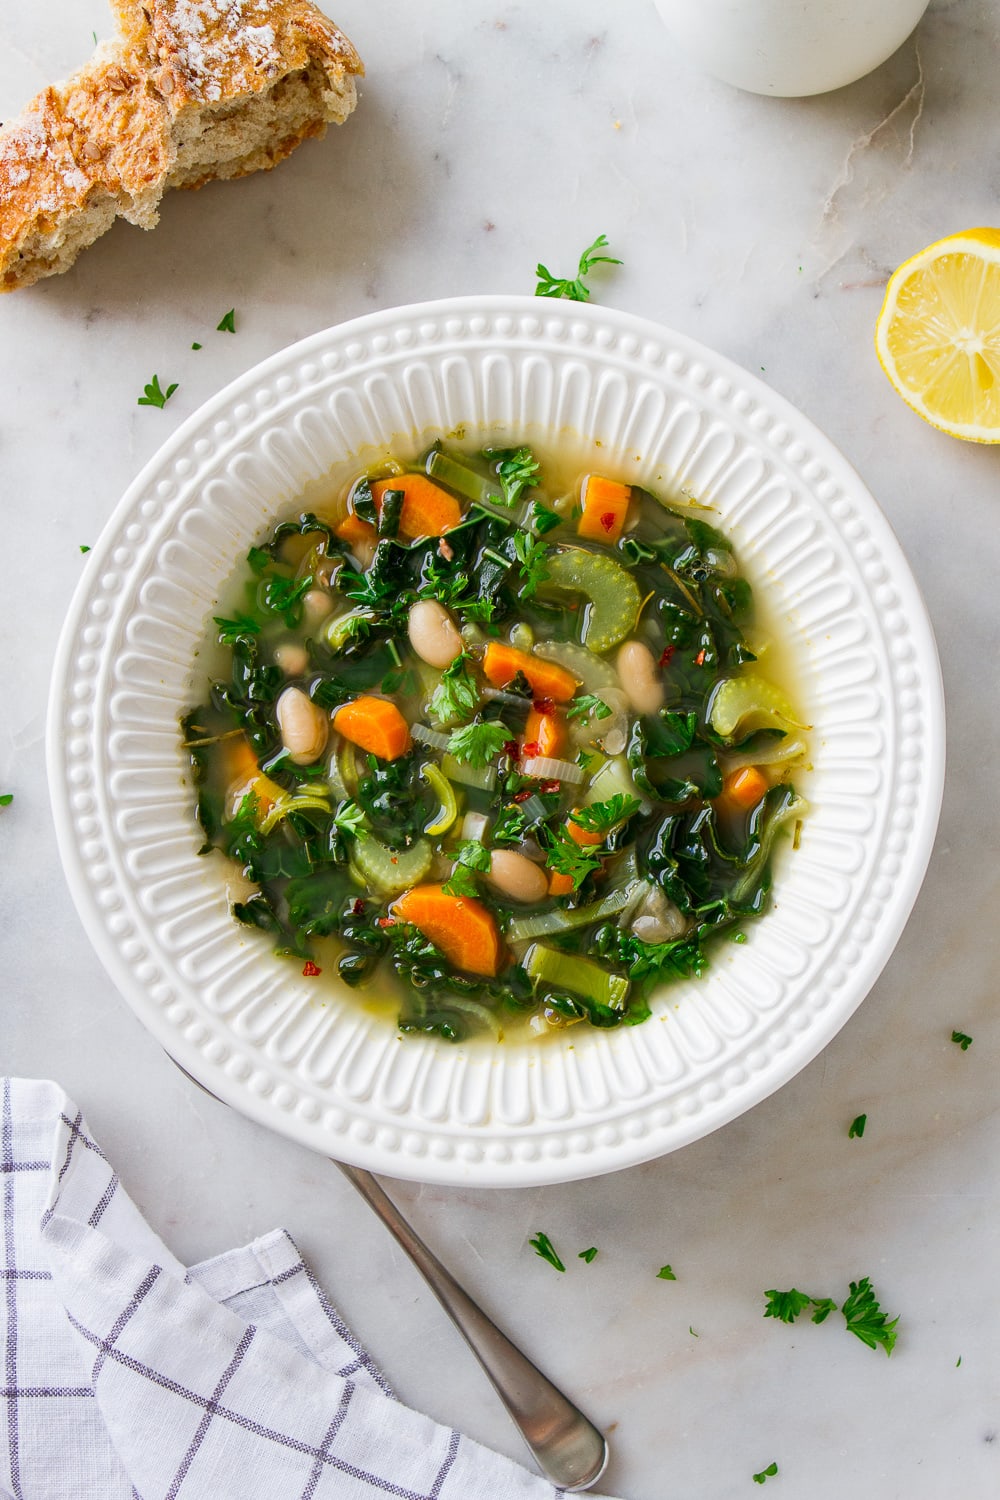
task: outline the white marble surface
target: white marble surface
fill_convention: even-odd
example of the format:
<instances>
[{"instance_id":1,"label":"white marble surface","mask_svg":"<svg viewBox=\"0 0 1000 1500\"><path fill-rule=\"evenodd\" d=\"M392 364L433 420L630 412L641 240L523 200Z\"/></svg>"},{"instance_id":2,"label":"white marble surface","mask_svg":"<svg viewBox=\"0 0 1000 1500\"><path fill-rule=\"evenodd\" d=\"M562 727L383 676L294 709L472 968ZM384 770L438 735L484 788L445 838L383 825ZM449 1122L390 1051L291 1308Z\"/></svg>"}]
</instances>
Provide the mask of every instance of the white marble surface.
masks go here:
<instances>
[{"instance_id":1,"label":"white marble surface","mask_svg":"<svg viewBox=\"0 0 1000 1500\"><path fill-rule=\"evenodd\" d=\"M789 1500L988 1498L1000 1493L996 1063L997 849L1000 820L994 769L999 454L952 441L920 423L893 395L873 359L871 332L887 270L932 238L997 218L998 171L992 133L1000 17L984 0L935 0L913 40L873 76L836 94L800 102L752 97L702 77L676 54L649 0L549 0L544 6L479 0L343 0L334 12L369 67L356 117L270 174L173 198L151 236L120 223L66 275L0 301L0 486L5 501L0 779L16 800L0 813L1 1064L6 1071L57 1078L81 1104L139 1204L181 1257L195 1260L279 1224L288 1227L404 1399L519 1457L519 1442L474 1363L417 1276L332 1166L227 1112L182 1079L110 987L72 909L58 863L45 786L43 728L51 659L67 601L106 515L139 466L203 399L263 356L312 331L370 309L458 292L531 290L536 259L567 270L595 233L606 232L625 267L594 280L600 300L676 326L745 364L800 406L845 451L889 514L926 597L941 649L949 711L949 768L940 833L924 889L900 945L870 997L832 1045L793 1082L732 1126L672 1156L608 1178L528 1192L460 1192L398 1183L393 1190L415 1224L511 1334L613 1434L608 1490L632 1500L718 1500L756 1491L751 1475L776 1459L773 1493ZM0 7L0 117L81 60L108 24L100 0ZM762 1318L764 1288L792 1286L835 1296L865 1274L901 1325L891 1362L828 1324L787 1327ZM525 1246L538 1228L569 1252L574 1268L560 1277ZM181 387L163 412L134 404L153 370ZM849 1121L867 1111L865 1139L847 1139ZM213 331L235 304L237 337ZM975 1037L966 1053L948 1040L954 1026ZM589 1268L574 1253L593 1243L601 1252Z\"/></svg>"}]
</instances>

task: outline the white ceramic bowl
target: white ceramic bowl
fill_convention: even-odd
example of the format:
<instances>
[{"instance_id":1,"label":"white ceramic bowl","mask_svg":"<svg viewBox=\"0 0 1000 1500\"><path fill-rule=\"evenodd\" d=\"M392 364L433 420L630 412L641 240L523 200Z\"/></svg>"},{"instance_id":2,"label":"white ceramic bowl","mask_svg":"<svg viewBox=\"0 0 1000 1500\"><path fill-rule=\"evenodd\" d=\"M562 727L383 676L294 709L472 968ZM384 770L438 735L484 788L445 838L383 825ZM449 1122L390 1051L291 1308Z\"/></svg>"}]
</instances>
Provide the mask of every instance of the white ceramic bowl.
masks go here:
<instances>
[{"instance_id":1,"label":"white ceramic bowl","mask_svg":"<svg viewBox=\"0 0 1000 1500\"><path fill-rule=\"evenodd\" d=\"M148 1028L186 1070L234 1107L314 1149L399 1177L480 1185L527 1185L597 1174L657 1156L710 1132L769 1094L815 1055L861 1003L893 949L921 883L936 826L943 774L942 690L935 648L920 597L887 522L848 464L805 418L749 374L678 334L618 312L533 298L478 297L384 311L313 336L251 370L186 422L128 489L93 552L66 622L55 667L48 736L50 782L64 868L85 925L112 978ZM302 489L373 445L417 442L463 425L469 433L551 441L570 429L623 476L712 503L798 656L802 703L814 726L802 845L778 860L773 908L740 946L723 943L707 977L663 991L647 1024L608 1033L577 1027L543 1044L475 1045L402 1038L344 997L318 1003L316 985L229 916L220 862L197 858L201 838L177 717L204 690L193 663L220 594L251 543L294 508Z\"/></svg>"}]
</instances>

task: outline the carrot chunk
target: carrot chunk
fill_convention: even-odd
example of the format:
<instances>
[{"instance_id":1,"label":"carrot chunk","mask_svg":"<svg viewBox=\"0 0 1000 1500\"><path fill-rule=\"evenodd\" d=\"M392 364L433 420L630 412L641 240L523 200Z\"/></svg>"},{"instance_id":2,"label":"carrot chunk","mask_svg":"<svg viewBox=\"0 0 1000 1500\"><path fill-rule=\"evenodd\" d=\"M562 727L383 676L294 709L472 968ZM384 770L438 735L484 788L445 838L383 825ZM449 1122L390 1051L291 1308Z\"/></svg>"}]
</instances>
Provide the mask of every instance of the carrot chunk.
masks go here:
<instances>
[{"instance_id":1,"label":"carrot chunk","mask_svg":"<svg viewBox=\"0 0 1000 1500\"><path fill-rule=\"evenodd\" d=\"M724 779L721 797L735 807L745 810L753 808L764 796L768 790L769 784L765 776L757 767L747 766L734 771Z\"/></svg>"},{"instance_id":2,"label":"carrot chunk","mask_svg":"<svg viewBox=\"0 0 1000 1500\"><path fill-rule=\"evenodd\" d=\"M483 672L494 687L502 688L511 683L520 671L527 680L535 698L548 698L558 702L566 702L575 695L578 683L571 673L559 666L500 642L490 642L486 648L483 660Z\"/></svg>"},{"instance_id":3,"label":"carrot chunk","mask_svg":"<svg viewBox=\"0 0 1000 1500\"><path fill-rule=\"evenodd\" d=\"M492 977L497 973L500 955L500 939L494 918L486 906L477 899L446 894L441 885L428 884L411 888L392 904L391 913L396 919L412 924L443 953L456 968L472 973Z\"/></svg>"},{"instance_id":4,"label":"carrot chunk","mask_svg":"<svg viewBox=\"0 0 1000 1500\"><path fill-rule=\"evenodd\" d=\"M578 535L583 538L609 544L616 542L621 537L632 493L631 487L600 475L590 474L583 481L581 498L582 512L578 525Z\"/></svg>"},{"instance_id":5,"label":"carrot chunk","mask_svg":"<svg viewBox=\"0 0 1000 1500\"><path fill-rule=\"evenodd\" d=\"M365 521L351 510L335 527L335 534L341 539L352 545L365 542L374 543L377 539L377 531L371 523Z\"/></svg>"},{"instance_id":6,"label":"carrot chunk","mask_svg":"<svg viewBox=\"0 0 1000 1500\"><path fill-rule=\"evenodd\" d=\"M541 711L533 707L528 715L525 728L522 752L525 756L555 758L562 758L567 744L565 721L562 715L556 712Z\"/></svg>"},{"instance_id":7,"label":"carrot chunk","mask_svg":"<svg viewBox=\"0 0 1000 1500\"><path fill-rule=\"evenodd\" d=\"M400 533L410 539L425 536L437 536L458 524L461 519L461 509L459 501L423 474L404 474L372 482L370 488L377 510L381 511L382 496L388 490L401 490L404 496L400 516Z\"/></svg>"},{"instance_id":8,"label":"carrot chunk","mask_svg":"<svg viewBox=\"0 0 1000 1500\"><path fill-rule=\"evenodd\" d=\"M411 749L411 738L407 722L395 704L388 700L367 695L362 695L337 710L333 717L334 728L346 739L384 760L394 760Z\"/></svg>"}]
</instances>

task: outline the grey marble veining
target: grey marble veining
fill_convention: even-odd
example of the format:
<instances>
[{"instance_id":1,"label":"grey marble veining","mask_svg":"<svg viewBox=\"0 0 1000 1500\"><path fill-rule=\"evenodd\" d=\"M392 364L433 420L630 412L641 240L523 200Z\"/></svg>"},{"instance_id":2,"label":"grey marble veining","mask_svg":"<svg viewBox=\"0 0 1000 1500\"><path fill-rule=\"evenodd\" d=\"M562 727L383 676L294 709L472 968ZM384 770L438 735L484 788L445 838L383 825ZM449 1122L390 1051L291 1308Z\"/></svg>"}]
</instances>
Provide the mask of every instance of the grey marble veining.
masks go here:
<instances>
[{"instance_id":1,"label":"grey marble veining","mask_svg":"<svg viewBox=\"0 0 1000 1500\"><path fill-rule=\"evenodd\" d=\"M626 264L593 279L597 299L674 325L759 373L829 434L865 478L897 531L927 601L941 651L949 713L949 767L938 844L911 922L871 996L832 1044L791 1083L737 1122L672 1156L610 1177L553 1188L491 1193L394 1184L399 1204L484 1305L613 1434L608 1489L634 1500L723 1500L757 1491L750 1476L777 1460L774 1494L790 1500L988 1500L1000 1491L996 1061L1000 813L995 771L999 455L952 441L920 423L892 393L875 362L871 335L888 270L933 238L996 218L1000 168L993 144L999 16L984 0L935 0L912 41L872 76L836 94L797 102L744 95L700 75L681 58L646 0L513 3L329 0L369 68L356 116L270 174L168 199L152 235L120 223L66 275L0 301L0 481L4 518L0 780L16 801L0 813L0 938L4 995L0 1058L6 1071L57 1078L82 1106L143 1210L180 1257L193 1261L281 1223L289 1229L404 1399L518 1457L518 1441L473 1362L408 1264L331 1165L226 1111L186 1083L116 995L81 929L61 876L48 807L42 734L51 661L66 603L104 520L139 467L200 402L259 359L309 332L374 308L455 293L531 290L535 261L570 270L581 247L603 231ZM39 0L0 11L0 117L8 118L43 82L78 63L108 26L100 0ZM834 1297L866 1274L901 1327L891 1362L829 1323L788 1327L762 1319L764 1289L791 1286ZM525 1246L540 1228L568 1253L572 1269L560 1277ZM180 388L163 412L134 404L153 371ZM221 314L236 305L238 335L215 333ZM867 1111L864 1140L848 1140L849 1122ZM975 1037L966 1053L949 1041L953 1026ZM601 1250L590 1267L574 1258L590 1244ZM655 1279L669 1261L678 1281Z\"/></svg>"}]
</instances>

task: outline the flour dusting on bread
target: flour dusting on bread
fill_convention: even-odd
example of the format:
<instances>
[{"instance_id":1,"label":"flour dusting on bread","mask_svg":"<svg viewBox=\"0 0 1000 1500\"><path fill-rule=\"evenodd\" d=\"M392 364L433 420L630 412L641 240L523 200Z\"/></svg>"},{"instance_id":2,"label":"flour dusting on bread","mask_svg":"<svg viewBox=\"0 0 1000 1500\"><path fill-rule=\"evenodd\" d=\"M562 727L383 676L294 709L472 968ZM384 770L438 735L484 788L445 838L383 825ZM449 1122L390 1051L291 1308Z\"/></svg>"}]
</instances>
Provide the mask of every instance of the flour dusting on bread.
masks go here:
<instances>
[{"instance_id":1,"label":"flour dusting on bread","mask_svg":"<svg viewBox=\"0 0 1000 1500\"><path fill-rule=\"evenodd\" d=\"M162 194L171 187L197 187L212 179L235 177L276 165L307 137L324 135L329 122L343 123L356 105L355 79L364 71L351 42L308 0L114 0L119 35L113 42L100 44L89 62L65 83L44 90L0 136L0 290L8 291L67 269L79 253L121 216L145 229L155 226Z\"/></svg>"}]
</instances>

